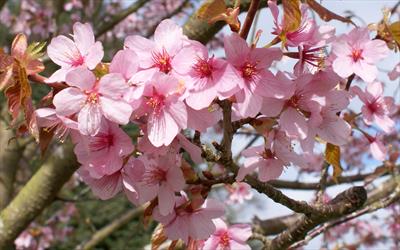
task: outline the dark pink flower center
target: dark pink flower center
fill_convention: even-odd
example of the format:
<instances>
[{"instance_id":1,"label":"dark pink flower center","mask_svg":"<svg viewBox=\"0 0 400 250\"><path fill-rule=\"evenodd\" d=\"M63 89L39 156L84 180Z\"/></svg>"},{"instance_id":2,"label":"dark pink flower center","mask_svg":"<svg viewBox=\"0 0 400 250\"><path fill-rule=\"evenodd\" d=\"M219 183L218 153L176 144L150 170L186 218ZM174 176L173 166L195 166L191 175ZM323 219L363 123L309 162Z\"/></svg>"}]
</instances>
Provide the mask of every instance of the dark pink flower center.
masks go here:
<instances>
[{"instance_id":1,"label":"dark pink flower center","mask_svg":"<svg viewBox=\"0 0 400 250\"><path fill-rule=\"evenodd\" d=\"M257 67L257 63L245 62L241 68L243 78L245 78L247 80L253 80L253 79L258 73Z\"/></svg>"},{"instance_id":2,"label":"dark pink flower center","mask_svg":"<svg viewBox=\"0 0 400 250\"><path fill-rule=\"evenodd\" d=\"M229 241L230 243L230 238L228 232L225 231L220 237L220 241L219 244L224 248L229 248L230 245Z\"/></svg>"},{"instance_id":3,"label":"dark pink flower center","mask_svg":"<svg viewBox=\"0 0 400 250\"><path fill-rule=\"evenodd\" d=\"M260 155L262 158L267 159L273 159L275 158L275 154L269 149L265 149Z\"/></svg>"},{"instance_id":4,"label":"dark pink flower center","mask_svg":"<svg viewBox=\"0 0 400 250\"><path fill-rule=\"evenodd\" d=\"M297 109L299 105L299 101L300 101L302 97L303 96L299 95L296 94L292 96L287 102L287 106L289 106Z\"/></svg>"},{"instance_id":5,"label":"dark pink flower center","mask_svg":"<svg viewBox=\"0 0 400 250\"><path fill-rule=\"evenodd\" d=\"M364 51L361 49L353 49L352 52L351 57L353 60L353 62L356 62L363 59L362 52Z\"/></svg>"},{"instance_id":6,"label":"dark pink flower center","mask_svg":"<svg viewBox=\"0 0 400 250\"><path fill-rule=\"evenodd\" d=\"M143 177L142 181L146 184L149 185L155 185L159 184L164 181L166 181L166 178L167 172L161 168L153 167L154 168L147 169L144 174Z\"/></svg>"},{"instance_id":7,"label":"dark pink flower center","mask_svg":"<svg viewBox=\"0 0 400 250\"><path fill-rule=\"evenodd\" d=\"M79 55L79 57L73 61L72 60L72 65L73 67L77 67L84 64L84 60L85 60L83 56L81 55Z\"/></svg>"},{"instance_id":8,"label":"dark pink flower center","mask_svg":"<svg viewBox=\"0 0 400 250\"><path fill-rule=\"evenodd\" d=\"M157 67L160 71L166 74L168 74L171 70L172 69L171 62L171 58L165 49L163 49L162 52L153 52L152 58L154 63L153 67Z\"/></svg>"},{"instance_id":9,"label":"dark pink flower center","mask_svg":"<svg viewBox=\"0 0 400 250\"><path fill-rule=\"evenodd\" d=\"M367 106L368 110L372 113L378 113L381 109L382 111L382 106L380 102L376 101L373 102L368 104Z\"/></svg>"},{"instance_id":10,"label":"dark pink flower center","mask_svg":"<svg viewBox=\"0 0 400 250\"><path fill-rule=\"evenodd\" d=\"M149 106L154 110L155 114L159 114L163 107L164 107L165 101L165 96L159 94L155 92L153 95L154 96L149 97L146 103Z\"/></svg>"},{"instance_id":11,"label":"dark pink flower center","mask_svg":"<svg viewBox=\"0 0 400 250\"><path fill-rule=\"evenodd\" d=\"M93 152L102 150L107 149L114 145L114 135L110 133L108 134L102 133L100 133L94 137L91 137L89 144L89 150Z\"/></svg>"},{"instance_id":12,"label":"dark pink flower center","mask_svg":"<svg viewBox=\"0 0 400 250\"><path fill-rule=\"evenodd\" d=\"M193 68L196 72L200 78L209 77L213 76L212 75L213 70L214 70L211 62L212 58L211 58L207 60L198 58L197 62L193 67Z\"/></svg>"},{"instance_id":13,"label":"dark pink flower center","mask_svg":"<svg viewBox=\"0 0 400 250\"><path fill-rule=\"evenodd\" d=\"M86 96L87 94L86 103L93 104L97 104L99 101L99 93L98 93L95 91L85 91Z\"/></svg>"}]
</instances>

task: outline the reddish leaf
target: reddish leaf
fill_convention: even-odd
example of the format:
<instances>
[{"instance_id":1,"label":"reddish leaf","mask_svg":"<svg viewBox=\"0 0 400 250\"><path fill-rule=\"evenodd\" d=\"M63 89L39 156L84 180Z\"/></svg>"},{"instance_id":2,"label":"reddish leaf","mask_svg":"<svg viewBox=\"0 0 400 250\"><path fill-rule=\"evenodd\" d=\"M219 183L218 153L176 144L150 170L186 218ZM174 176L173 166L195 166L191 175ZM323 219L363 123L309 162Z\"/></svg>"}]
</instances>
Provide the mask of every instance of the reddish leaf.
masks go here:
<instances>
[{"instance_id":1,"label":"reddish leaf","mask_svg":"<svg viewBox=\"0 0 400 250\"><path fill-rule=\"evenodd\" d=\"M32 113L32 109L31 96L32 92L30 84L29 84L25 68L21 67L20 62L14 59L13 76L12 82L5 91L5 96L7 97L8 103L9 111L12 117L12 124L14 125L17 118L20 113L21 108L25 113L26 122L29 124Z\"/></svg>"},{"instance_id":2,"label":"reddish leaf","mask_svg":"<svg viewBox=\"0 0 400 250\"><path fill-rule=\"evenodd\" d=\"M12 79L13 65L14 61L12 57L4 53L3 50L0 50L0 92L10 84L11 77Z\"/></svg>"},{"instance_id":3,"label":"reddish leaf","mask_svg":"<svg viewBox=\"0 0 400 250\"><path fill-rule=\"evenodd\" d=\"M356 26L350 18L343 17L330 11L314 0L306 0L306 2L309 6L312 9L318 14L321 19L325 21L336 20L347 23L350 23Z\"/></svg>"},{"instance_id":4,"label":"reddish leaf","mask_svg":"<svg viewBox=\"0 0 400 250\"><path fill-rule=\"evenodd\" d=\"M46 43L33 43L28 46L27 40L26 36L22 34L18 34L14 39L12 45L11 52L11 56L20 62L21 66L26 69L28 75L36 74L44 70L44 66L42 62L38 60L43 54L42 50Z\"/></svg>"}]
</instances>

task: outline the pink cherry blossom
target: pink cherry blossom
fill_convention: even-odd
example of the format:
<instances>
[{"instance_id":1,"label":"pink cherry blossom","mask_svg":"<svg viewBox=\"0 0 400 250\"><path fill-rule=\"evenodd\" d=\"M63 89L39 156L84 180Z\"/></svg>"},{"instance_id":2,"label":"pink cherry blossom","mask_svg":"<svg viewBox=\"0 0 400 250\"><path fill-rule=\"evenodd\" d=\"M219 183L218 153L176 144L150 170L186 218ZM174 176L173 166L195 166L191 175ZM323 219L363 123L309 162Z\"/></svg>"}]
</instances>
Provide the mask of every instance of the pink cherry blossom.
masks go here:
<instances>
[{"instance_id":1,"label":"pink cherry blossom","mask_svg":"<svg viewBox=\"0 0 400 250\"><path fill-rule=\"evenodd\" d=\"M263 97L270 97L281 98L289 96L294 92L289 81L284 82L280 81L269 71L266 68L270 67L273 61L281 58L282 52L278 49L254 48L250 48L247 44L245 40L240 37L237 33L233 33L230 35L224 37L224 44L227 60L231 64L234 66L236 77L236 81L232 84L237 84L240 90L235 95L237 103L235 105L240 115L244 117L254 116L260 111L262 103Z\"/></svg>"},{"instance_id":2,"label":"pink cherry blossom","mask_svg":"<svg viewBox=\"0 0 400 250\"><path fill-rule=\"evenodd\" d=\"M315 36L318 28L314 19L312 18L308 18L307 12L309 8L305 5L301 5L301 22L297 30L288 32L287 31L285 35L286 41L284 41L286 46L296 47L304 44L308 45L312 45L318 42ZM274 30L271 34L279 35L281 34L284 20L283 19L280 23L278 19L279 15L279 10L276 1L268 0L268 6L273 16L275 25Z\"/></svg>"},{"instance_id":3,"label":"pink cherry blossom","mask_svg":"<svg viewBox=\"0 0 400 250\"><path fill-rule=\"evenodd\" d=\"M153 218L163 224L165 231L167 237L172 240L182 239L185 243L189 243L189 239L198 240L205 240L217 229L213 219L221 217L224 213L224 208L223 204L213 199L207 198L200 208L192 208L187 202L187 197L176 197L174 212L165 216L161 215L156 208L153 213Z\"/></svg>"},{"instance_id":4,"label":"pink cherry blossom","mask_svg":"<svg viewBox=\"0 0 400 250\"><path fill-rule=\"evenodd\" d=\"M353 86L351 89L352 92L357 95L364 104L361 108L364 122L368 125L370 125L374 122L387 133L392 132L396 123L389 117L393 112L395 108L394 101L392 97L383 97L383 85L379 82L371 82L367 86L364 92L357 86Z\"/></svg>"},{"instance_id":5,"label":"pink cherry blossom","mask_svg":"<svg viewBox=\"0 0 400 250\"><path fill-rule=\"evenodd\" d=\"M244 182L236 182L231 185L227 185L226 188L228 190L229 194L229 201L227 202L235 204L236 203L240 204L244 202L245 200L249 200L252 199L253 195L251 191L251 186Z\"/></svg>"},{"instance_id":6,"label":"pink cherry blossom","mask_svg":"<svg viewBox=\"0 0 400 250\"><path fill-rule=\"evenodd\" d=\"M187 106L188 119L187 123L187 127L202 132L206 132L208 128L212 127L213 126L218 123L219 119L220 121L222 117L222 112L220 108L217 104L214 104L207 108L206 108L199 110L192 109L190 106Z\"/></svg>"},{"instance_id":7,"label":"pink cherry blossom","mask_svg":"<svg viewBox=\"0 0 400 250\"><path fill-rule=\"evenodd\" d=\"M182 50L174 59L180 66L176 68L176 72L185 80L185 85L189 93L187 94L186 103L192 108L198 110L208 107L217 96L224 98L231 96L235 92L237 87L235 84L236 75L232 68L232 66L222 59L216 58L213 56L209 56L207 48L198 42L192 41L191 40L192 46L184 48Z\"/></svg>"},{"instance_id":8,"label":"pink cherry blossom","mask_svg":"<svg viewBox=\"0 0 400 250\"><path fill-rule=\"evenodd\" d=\"M310 74L304 74L295 79L293 82L294 91L292 95L281 99L273 98L264 98L261 113L269 117L274 117L280 115L279 124L282 130L286 132L287 136L303 140L308 136L308 121L315 123L321 123L321 118L319 113L325 102L320 99L324 100L324 96L328 94L339 82L339 77L334 73L330 71L320 71L314 75ZM285 75L279 74L280 79L285 79Z\"/></svg>"},{"instance_id":9,"label":"pink cherry blossom","mask_svg":"<svg viewBox=\"0 0 400 250\"><path fill-rule=\"evenodd\" d=\"M78 113L78 119L77 117L79 131L84 135L96 135L100 129L100 126L103 116L110 121L120 124L127 124L133 109L129 104L122 100L122 95L128 87L120 74L111 73L104 76L98 81L93 73L84 67L79 67L68 73L66 77L66 81L71 87L64 89L55 95L53 101L57 114L63 116L69 116Z\"/></svg>"},{"instance_id":10,"label":"pink cherry blossom","mask_svg":"<svg viewBox=\"0 0 400 250\"><path fill-rule=\"evenodd\" d=\"M142 176L144 172L144 167L143 163L139 160L132 158L131 157L122 169L110 175L105 175L100 178L93 178L88 171L87 167L82 167L78 169L78 174L82 179L91 189L95 196L99 197L100 199L105 200L110 199L123 190L124 190L129 200L133 202L136 205L138 205L138 195L134 183L138 182Z\"/></svg>"},{"instance_id":11,"label":"pink cherry blossom","mask_svg":"<svg viewBox=\"0 0 400 250\"><path fill-rule=\"evenodd\" d=\"M243 250L251 250L250 246L246 242L252 234L251 226L246 224L236 224L228 227L225 222L221 219L215 219L214 222L216 226L216 230L207 241L206 240L202 249L205 250L234 250L238 249Z\"/></svg>"},{"instance_id":12,"label":"pink cherry blossom","mask_svg":"<svg viewBox=\"0 0 400 250\"><path fill-rule=\"evenodd\" d=\"M80 167L77 172L82 179L91 189L94 195L98 197L103 200L111 199L113 197L117 194L122 190L122 177L119 171L113 174L109 175L105 175L100 178L93 178L90 174L87 168Z\"/></svg>"},{"instance_id":13,"label":"pink cherry blossom","mask_svg":"<svg viewBox=\"0 0 400 250\"><path fill-rule=\"evenodd\" d=\"M190 141L182 134L178 133L172 143L168 146L164 146L156 147L150 143L148 137L143 137L139 139L138 145L138 149L143 152L144 152L149 156L154 155L156 156L170 154L174 152L179 155L180 150L183 149L188 153L193 161L197 164L204 162L201 156L201 149Z\"/></svg>"},{"instance_id":14,"label":"pink cherry blossom","mask_svg":"<svg viewBox=\"0 0 400 250\"><path fill-rule=\"evenodd\" d=\"M267 140L265 145L248 148L241 153L245 157L244 165L239 170L236 180L241 182L245 177L245 176L258 168L258 180L265 182L269 180L276 179L281 175L284 167L290 165L290 163L300 166L305 165L305 160L293 151L290 140L286 136L284 132L280 131L271 131L268 135Z\"/></svg>"},{"instance_id":15,"label":"pink cherry blossom","mask_svg":"<svg viewBox=\"0 0 400 250\"><path fill-rule=\"evenodd\" d=\"M131 105L134 111L140 104L140 97L142 96L144 88L144 82L136 80L135 77L139 70L139 58L136 53L128 49L118 51L111 61L109 68L110 73L121 73L126 82L128 88L123 95L124 100L125 100Z\"/></svg>"},{"instance_id":16,"label":"pink cherry blossom","mask_svg":"<svg viewBox=\"0 0 400 250\"><path fill-rule=\"evenodd\" d=\"M164 19L157 27L154 33L154 42L138 35L128 36L125 40L124 46L137 54L139 58L139 65L142 71L135 78L138 80L145 80L149 77L151 78L154 73L159 72L167 74L171 73L174 69L179 68L179 60L178 62L173 58L181 51L183 47L189 44L187 37L183 35L182 28L170 19Z\"/></svg>"},{"instance_id":17,"label":"pink cherry blossom","mask_svg":"<svg viewBox=\"0 0 400 250\"><path fill-rule=\"evenodd\" d=\"M368 136L367 138L370 144L369 143L369 148L372 155L376 160L380 161L384 161L386 158L388 152L386 147L383 143L383 136L380 136L378 135L374 137Z\"/></svg>"},{"instance_id":18,"label":"pink cherry blossom","mask_svg":"<svg viewBox=\"0 0 400 250\"><path fill-rule=\"evenodd\" d=\"M344 78L349 76L353 73L362 78L366 82L373 82L377 76L378 72L377 68L375 64L388 55L389 51L386 44L383 40L371 40L369 37L369 31L365 28L355 28L348 34L341 35L332 45L332 52L336 57L333 61L333 70L340 76Z\"/></svg>"},{"instance_id":19,"label":"pink cherry blossom","mask_svg":"<svg viewBox=\"0 0 400 250\"><path fill-rule=\"evenodd\" d=\"M79 162L86 167L91 176L95 178L99 178L105 175L110 175L120 170L122 166L125 157L132 153L133 149L131 138L116 124L104 120L101 124L99 132L94 136L81 136L73 138L77 143L74 150Z\"/></svg>"},{"instance_id":20,"label":"pink cherry blossom","mask_svg":"<svg viewBox=\"0 0 400 250\"><path fill-rule=\"evenodd\" d=\"M144 163L145 169L141 180L136 185L139 196L139 203L143 204L144 203L158 197L158 201L160 214L164 216L172 212L175 204L175 192L178 192L182 190L185 184L185 180L181 169L180 168L180 156L171 153L164 156L160 156L155 158L140 157L139 159Z\"/></svg>"},{"instance_id":21,"label":"pink cherry blossom","mask_svg":"<svg viewBox=\"0 0 400 250\"><path fill-rule=\"evenodd\" d=\"M180 85L177 79L171 76L159 73L156 73L145 87L143 94L143 99L142 104L138 111L139 113L147 116L147 135L150 141L154 146L158 147L162 145L169 145L180 131L181 129L185 129L187 126L187 112L185 104L180 99Z\"/></svg>"},{"instance_id":22,"label":"pink cherry blossom","mask_svg":"<svg viewBox=\"0 0 400 250\"><path fill-rule=\"evenodd\" d=\"M103 48L101 42L95 42L94 34L90 24L75 23L73 27L73 40L65 36L61 35L55 38L53 38L47 49L48 55L52 61L62 68L58 70L47 80L50 82L65 81L66 74L74 68L83 66L93 70L99 62L100 63L104 55Z\"/></svg>"},{"instance_id":23,"label":"pink cherry blossom","mask_svg":"<svg viewBox=\"0 0 400 250\"><path fill-rule=\"evenodd\" d=\"M308 133L307 138L301 141L301 145L304 152L312 155L315 141L315 136L318 135L323 140L332 144L341 146L347 143L351 133L351 126L337 114L347 107L349 103L349 96L346 91L336 90L331 90L325 94L324 98L319 100L320 108L319 106L318 112L314 112L314 115L310 119L308 123Z\"/></svg>"},{"instance_id":24,"label":"pink cherry blossom","mask_svg":"<svg viewBox=\"0 0 400 250\"><path fill-rule=\"evenodd\" d=\"M77 130L78 126L77 122L73 120L63 116L57 115L56 110L51 108L42 108L35 110L35 114L37 121L38 127L43 127L47 129L47 130L51 130L54 129L54 134L58 137L60 141L65 141L66 137L68 136L71 129L73 130Z\"/></svg>"}]
</instances>

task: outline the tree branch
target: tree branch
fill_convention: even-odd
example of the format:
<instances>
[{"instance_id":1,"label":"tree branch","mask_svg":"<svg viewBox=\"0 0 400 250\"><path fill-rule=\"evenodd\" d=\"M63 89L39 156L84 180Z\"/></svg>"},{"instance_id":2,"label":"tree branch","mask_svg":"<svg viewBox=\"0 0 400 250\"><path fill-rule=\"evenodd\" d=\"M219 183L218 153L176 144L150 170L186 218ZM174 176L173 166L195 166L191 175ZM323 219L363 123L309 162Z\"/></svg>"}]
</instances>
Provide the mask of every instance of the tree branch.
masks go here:
<instances>
[{"instance_id":1,"label":"tree branch","mask_svg":"<svg viewBox=\"0 0 400 250\"><path fill-rule=\"evenodd\" d=\"M44 208L52 202L61 188L69 179L78 167L73 151L72 145L65 145L59 150L54 151L47 161L39 169L6 208L0 213L0 249L6 249L12 244L14 240L34 219L38 215L42 212Z\"/></svg>"},{"instance_id":2,"label":"tree branch","mask_svg":"<svg viewBox=\"0 0 400 250\"><path fill-rule=\"evenodd\" d=\"M292 226L272 240L271 244L267 245L265 249L271 249L275 250L286 249L291 245L296 242L305 238L306 234L311 230L320 224L333 219L338 218L342 216L350 213L357 210L364 204L367 199L367 193L364 187L353 187L336 196L325 208L325 213L321 214L311 214L308 216L304 215Z\"/></svg>"},{"instance_id":3,"label":"tree branch","mask_svg":"<svg viewBox=\"0 0 400 250\"><path fill-rule=\"evenodd\" d=\"M7 205L11 200L14 188L14 182L17 170L19 165L19 161L23 155L24 147L19 146L15 134L12 129L8 128L7 124L4 121L0 120L0 210L7 206ZM6 111L6 108L3 109ZM3 114L6 112L2 112Z\"/></svg>"},{"instance_id":4,"label":"tree branch","mask_svg":"<svg viewBox=\"0 0 400 250\"><path fill-rule=\"evenodd\" d=\"M245 21L240 31L240 36L244 39L246 40L251 27L253 23L253 21L260 4L260 0L251 0L251 1Z\"/></svg>"},{"instance_id":5,"label":"tree branch","mask_svg":"<svg viewBox=\"0 0 400 250\"><path fill-rule=\"evenodd\" d=\"M137 0L127 8L116 15L112 17L112 18L109 22L105 23L99 27L96 33L95 37L97 38L113 28L131 14L139 10L142 6L148 2L147 0Z\"/></svg>"}]
</instances>

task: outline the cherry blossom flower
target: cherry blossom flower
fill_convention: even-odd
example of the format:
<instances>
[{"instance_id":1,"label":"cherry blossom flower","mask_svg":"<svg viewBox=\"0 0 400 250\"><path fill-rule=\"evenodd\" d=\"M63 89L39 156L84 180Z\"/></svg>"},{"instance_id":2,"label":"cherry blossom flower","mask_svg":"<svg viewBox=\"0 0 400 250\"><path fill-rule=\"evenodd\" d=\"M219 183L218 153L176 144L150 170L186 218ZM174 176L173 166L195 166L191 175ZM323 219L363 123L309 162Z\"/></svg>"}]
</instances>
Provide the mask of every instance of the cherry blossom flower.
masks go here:
<instances>
[{"instance_id":1,"label":"cherry blossom flower","mask_svg":"<svg viewBox=\"0 0 400 250\"><path fill-rule=\"evenodd\" d=\"M136 185L139 196L139 203L142 204L155 198L158 197L158 201L160 214L164 216L172 212L175 204L175 192L178 192L182 190L185 184L185 180L181 169L180 168L180 156L172 153L160 157L152 158L143 157L139 158L145 164L145 169L141 180Z\"/></svg>"},{"instance_id":2,"label":"cherry blossom flower","mask_svg":"<svg viewBox=\"0 0 400 250\"><path fill-rule=\"evenodd\" d=\"M185 104L179 99L180 95L180 84L176 78L164 74L156 73L145 87L143 94L143 101L140 108L137 111L137 115L143 114L148 116L147 127L147 135L150 141L154 146L158 147L162 145L169 145L180 131L181 129L185 129L187 126L187 112Z\"/></svg>"},{"instance_id":3,"label":"cherry blossom flower","mask_svg":"<svg viewBox=\"0 0 400 250\"><path fill-rule=\"evenodd\" d=\"M77 142L74 151L79 162L86 167L91 176L95 178L99 178L105 175L110 175L120 170L122 166L125 157L132 153L133 149L131 138L116 124L104 120L101 124L99 132L94 136L75 136L74 141Z\"/></svg>"},{"instance_id":4,"label":"cherry blossom flower","mask_svg":"<svg viewBox=\"0 0 400 250\"><path fill-rule=\"evenodd\" d=\"M71 129L73 130L77 130L78 126L77 122L73 120L63 116L57 115L56 110L52 108L41 108L36 110L35 109L35 114L37 122L38 127L43 127L49 131L54 129L54 133L59 139L59 140L63 142L69 134Z\"/></svg>"},{"instance_id":5,"label":"cherry blossom flower","mask_svg":"<svg viewBox=\"0 0 400 250\"><path fill-rule=\"evenodd\" d=\"M128 88L123 95L124 100L125 100L131 105L134 111L140 104L141 100L140 99L143 93L144 87L144 81L137 81L135 78L135 74L137 74L139 70L139 58L136 53L129 49L125 49L117 52L110 63L109 70L110 73L120 73L124 78L127 84Z\"/></svg>"},{"instance_id":6,"label":"cherry blossom flower","mask_svg":"<svg viewBox=\"0 0 400 250\"><path fill-rule=\"evenodd\" d=\"M367 139L369 143L369 148L370 152L374 159L378 160L379 161L384 161L386 158L388 152L386 147L383 143L383 135L380 135L378 134L374 137L370 135L365 132L362 132L363 134Z\"/></svg>"},{"instance_id":7,"label":"cherry blossom flower","mask_svg":"<svg viewBox=\"0 0 400 250\"><path fill-rule=\"evenodd\" d=\"M186 197L180 196L182 197L176 197L175 206L173 212L163 217L156 208L153 212L153 218L163 224L166 236L172 240L182 239L185 243L189 243L189 239L200 240L205 240L217 229L213 219L221 217L224 213L224 208L223 204L213 199L207 198L201 206L202 207L195 208L191 207L187 202L188 201Z\"/></svg>"},{"instance_id":8,"label":"cherry blossom flower","mask_svg":"<svg viewBox=\"0 0 400 250\"><path fill-rule=\"evenodd\" d=\"M154 42L138 35L128 36L125 40L124 46L137 54L139 58L139 65L141 70L140 74L136 75L135 79L144 81L150 77L151 78L154 73L159 72L167 74L171 73L174 69L179 68L179 61L175 61L175 56L181 51L184 46L189 45L188 39L183 33L182 28L173 21L169 19L164 19L157 27L154 33Z\"/></svg>"},{"instance_id":9,"label":"cherry blossom flower","mask_svg":"<svg viewBox=\"0 0 400 250\"><path fill-rule=\"evenodd\" d=\"M94 195L98 197L103 200L107 200L112 198L122 190L122 177L119 171L113 174L109 175L104 175L100 178L93 178L90 174L87 168L80 167L77 172L82 179L91 189Z\"/></svg>"},{"instance_id":10,"label":"cherry blossom flower","mask_svg":"<svg viewBox=\"0 0 400 250\"><path fill-rule=\"evenodd\" d=\"M216 226L216 230L207 241L206 240L202 249L205 250L234 250L238 249L245 250L251 250L250 246L246 242L252 234L251 226L246 224L238 224L232 225L228 227L225 222L221 219L215 219L214 222Z\"/></svg>"},{"instance_id":11,"label":"cherry blossom flower","mask_svg":"<svg viewBox=\"0 0 400 250\"><path fill-rule=\"evenodd\" d=\"M247 42L236 33L232 33L231 35L224 37L224 44L227 60L231 64L234 66L237 80L233 84L237 84L240 90L239 92L235 94L237 104L235 104L240 115L244 117L254 116L260 111L262 103L263 97L268 97L283 98L292 94L293 92L290 81L279 81L270 71L266 70L272 63L273 61L281 58L282 54L279 49L253 48L248 47Z\"/></svg>"},{"instance_id":12,"label":"cherry blossom flower","mask_svg":"<svg viewBox=\"0 0 400 250\"><path fill-rule=\"evenodd\" d=\"M284 132L280 131L271 131L268 135L267 140L265 145L248 148L241 153L246 158L243 167L239 168L238 174L236 178L237 181L242 181L246 175L252 172L256 169L258 169L258 180L265 182L269 180L276 179L282 174L283 167L290 165L290 163L300 166L305 165L305 161L293 151L290 140L286 136Z\"/></svg>"},{"instance_id":13,"label":"cherry blossom flower","mask_svg":"<svg viewBox=\"0 0 400 250\"><path fill-rule=\"evenodd\" d=\"M226 189L228 190L229 194L229 203L236 203L240 204L244 202L245 200L249 200L252 199L253 195L253 193L251 191L251 186L244 182L236 182L231 185L226 185Z\"/></svg>"},{"instance_id":14,"label":"cherry blossom flower","mask_svg":"<svg viewBox=\"0 0 400 250\"><path fill-rule=\"evenodd\" d=\"M143 163L139 160L132 158L130 158L125 165L121 170L109 175L104 175L99 178L93 178L90 174L87 167L84 166L78 169L78 174L82 179L91 189L95 196L99 197L100 199L105 200L110 199L123 190L124 190L129 200L138 206L138 194L135 185L139 180L142 176L144 172L144 167Z\"/></svg>"},{"instance_id":15,"label":"cherry blossom flower","mask_svg":"<svg viewBox=\"0 0 400 250\"><path fill-rule=\"evenodd\" d=\"M378 72L377 68L375 64L388 55L389 51L385 42L381 40L370 40L368 28L355 28L348 34L341 35L332 45L332 52L336 57L333 61L333 70L340 76L344 78L348 77L354 73L368 83L374 81L377 76Z\"/></svg>"},{"instance_id":16,"label":"cherry blossom flower","mask_svg":"<svg viewBox=\"0 0 400 250\"><path fill-rule=\"evenodd\" d=\"M236 75L232 68L232 66L222 59L216 58L213 56L209 56L207 48L198 42L192 41L192 45L182 49L181 53L175 56L174 60L181 66L176 68L176 72L181 75L185 82L185 85L189 93L187 93L186 102L191 108L198 110L208 107L217 95L223 99L229 97L235 92L237 87L235 84Z\"/></svg>"},{"instance_id":17,"label":"cherry blossom flower","mask_svg":"<svg viewBox=\"0 0 400 250\"><path fill-rule=\"evenodd\" d=\"M292 95L280 99L272 98L264 98L261 113L269 117L274 117L279 115L279 125L281 126L281 130L285 131L288 137L304 140L308 134L308 121L315 123L323 122L319 113L324 103L324 96L328 94L339 82L339 77L334 73L330 71L320 71L314 75L310 74L304 74L295 79L293 83L294 91ZM283 74L279 74L280 79L284 79L286 78Z\"/></svg>"},{"instance_id":18,"label":"cherry blossom flower","mask_svg":"<svg viewBox=\"0 0 400 250\"><path fill-rule=\"evenodd\" d=\"M62 68L58 70L48 79L48 82L52 82L65 81L65 78L68 72L77 67L83 66L93 70L99 62L100 63L104 55L103 48L101 42L95 42L94 34L90 24L75 23L73 27L73 40L65 36L61 35L52 39L47 49L48 55L53 62Z\"/></svg>"},{"instance_id":19,"label":"cherry blossom flower","mask_svg":"<svg viewBox=\"0 0 400 250\"><path fill-rule=\"evenodd\" d=\"M69 116L78 113L78 119L77 117L79 131L84 135L96 135L100 129L100 124L103 116L110 121L120 124L128 124L132 112L132 108L129 104L122 100L122 95L128 87L120 74L111 73L104 76L98 81L92 72L85 68L80 67L68 73L66 77L66 81L71 87L66 88L55 95L53 101L57 114L63 116Z\"/></svg>"},{"instance_id":20,"label":"cherry blossom flower","mask_svg":"<svg viewBox=\"0 0 400 250\"><path fill-rule=\"evenodd\" d=\"M394 101L392 97L383 97L383 85L379 82L371 82L367 86L364 92L357 86L353 86L351 89L352 92L357 95L364 104L361 108L364 122L368 125L370 125L374 122L387 133L392 132L396 123L389 117L393 112L395 108Z\"/></svg>"},{"instance_id":21,"label":"cherry blossom flower","mask_svg":"<svg viewBox=\"0 0 400 250\"><path fill-rule=\"evenodd\" d=\"M307 154L312 154L315 141L315 136L318 135L323 140L332 144L341 146L347 143L351 133L351 126L337 114L347 107L349 103L349 96L346 91L332 90L327 93L320 101L320 108L318 112L314 112L314 116L309 119L308 126L308 134L306 139L300 141L303 151Z\"/></svg>"}]
</instances>

